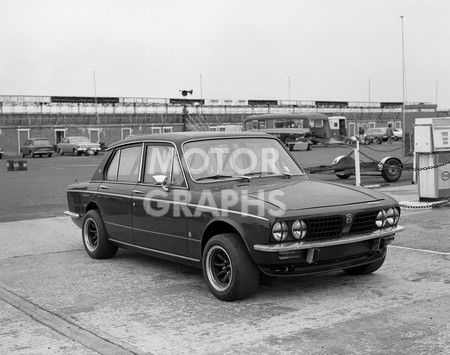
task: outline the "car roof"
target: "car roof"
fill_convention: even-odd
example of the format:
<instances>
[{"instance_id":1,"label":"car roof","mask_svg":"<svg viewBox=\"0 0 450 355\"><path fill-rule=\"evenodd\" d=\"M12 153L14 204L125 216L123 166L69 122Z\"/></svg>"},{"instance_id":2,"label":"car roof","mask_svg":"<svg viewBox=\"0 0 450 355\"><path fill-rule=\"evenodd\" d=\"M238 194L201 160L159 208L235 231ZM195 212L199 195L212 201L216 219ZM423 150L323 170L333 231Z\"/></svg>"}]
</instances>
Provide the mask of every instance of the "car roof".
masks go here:
<instances>
[{"instance_id":1,"label":"car roof","mask_svg":"<svg viewBox=\"0 0 450 355\"><path fill-rule=\"evenodd\" d=\"M137 135L131 138L125 139L114 143L109 146L108 149L109 150L121 145L133 143L138 142L146 142L159 141L172 142L177 145L181 145L185 142L193 140L211 139L248 137L260 137L269 138L274 137L266 133L244 132L220 132L198 131L196 132L187 132L165 133L155 134Z\"/></svg>"},{"instance_id":2,"label":"car roof","mask_svg":"<svg viewBox=\"0 0 450 355\"><path fill-rule=\"evenodd\" d=\"M26 140L50 140L48 138L42 137L38 137L34 138L29 138Z\"/></svg>"}]
</instances>

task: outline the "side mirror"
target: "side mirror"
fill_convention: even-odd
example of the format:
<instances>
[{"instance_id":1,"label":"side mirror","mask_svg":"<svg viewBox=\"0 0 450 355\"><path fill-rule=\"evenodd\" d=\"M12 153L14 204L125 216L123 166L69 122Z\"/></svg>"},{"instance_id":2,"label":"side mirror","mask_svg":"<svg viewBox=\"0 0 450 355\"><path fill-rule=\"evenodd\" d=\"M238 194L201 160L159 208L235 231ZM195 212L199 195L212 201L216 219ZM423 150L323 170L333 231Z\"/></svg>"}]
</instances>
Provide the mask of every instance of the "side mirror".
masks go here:
<instances>
[{"instance_id":1,"label":"side mirror","mask_svg":"<svg viewBox=\"0 0 450 355\"><path fill-rule=\"evenodd\" d=\"M163 190L167 192L168 191L169 191L167 184L167 176L165 175L154 175L153 178L158 185L160 185Z\"/></svg>"}]
</instances>

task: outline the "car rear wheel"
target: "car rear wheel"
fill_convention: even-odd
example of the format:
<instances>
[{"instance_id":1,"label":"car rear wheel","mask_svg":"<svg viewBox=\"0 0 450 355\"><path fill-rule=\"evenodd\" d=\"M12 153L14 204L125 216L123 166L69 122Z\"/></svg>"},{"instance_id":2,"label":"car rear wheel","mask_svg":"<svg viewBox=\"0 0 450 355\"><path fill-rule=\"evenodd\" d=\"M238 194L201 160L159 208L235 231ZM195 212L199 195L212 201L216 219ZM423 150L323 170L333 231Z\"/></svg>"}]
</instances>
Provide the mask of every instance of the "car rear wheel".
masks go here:
<instances>
[{"instance_id":1,"label":"car rear wheel","mask_svg":"<svg viewBox=\"0 0 450 355\"><path fill-rule=\"evenodd\" d=\"M375 138L376 145L377 144L381 144L382 142L383 141L379 138Z\"/></svg>"},{"instance_id":2,"label":"car rear wheel","mask_svg":"<svg viewBox=\"0 0 450 355\"><path fill-rule=\"evenodd\" d=\"M80 155L79 152L75 149L73 149L73 155L75 156L79 156Z\"/></svg>"},{"instance_id":3,"label":"car rear wheel","mask_svg":"<svg viewBox=\"0 0 450 355\"><path fill-rule=\"evenodd\" d=\"M216 298L225 301L233 301L246 298L256 290L258 284L260 272L258 268L251 258L240 236L230 233L213 236L207 243L205 247L202 259L203 274L210 290Z\"/></svg>"},{"instance_id":4,"label":"car rear wheel","mask_svg":"<svg viewBox=\"0 0 450 355\"><path fill-rule=\"evenodd\" d=\"M350 275L363 275L372 273L378 270L383 264L385 260L386 256L386 255L381 259L377 260L371 263L365 265L344 269L345 272Z\"/></svg>"},{"instance_id":5,"label":"car rear wheel","mask_svg":"<svg viewBox=\"0 0 450 355\"><path fill-rule=\"evenodd\" d=\"M48 156L50 159L52 157L52 153L49 153Z\"/></svg>"},{"instance_id":6,"label":"car rear wheel","mask_svg":"<svg viewBox=\"0 0 450 355\"><path fill-rule=\"evenodd\" d=\"M107 238L106 231L102 219L98 210L91 210L86 213L84 218L82 232L82 238L85 249L89 256L95 259L103 259L112 257L117 253L118 248L112 244L110 242Z\"/></svg>"}]
</instances>

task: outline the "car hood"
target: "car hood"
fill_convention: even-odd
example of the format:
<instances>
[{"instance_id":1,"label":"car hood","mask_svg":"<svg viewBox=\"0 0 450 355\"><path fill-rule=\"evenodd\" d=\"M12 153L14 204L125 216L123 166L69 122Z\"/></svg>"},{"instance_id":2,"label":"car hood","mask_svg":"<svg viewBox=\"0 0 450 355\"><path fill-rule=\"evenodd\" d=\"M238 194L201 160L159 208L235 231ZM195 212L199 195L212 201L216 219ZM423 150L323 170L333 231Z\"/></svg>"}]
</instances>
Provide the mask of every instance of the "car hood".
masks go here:
<instances>
[{"instance_id":1,"label":"car hood","mask_svg":"<svg viewBox=\"0 0 450 355\"><path fill-rule=\"evenodd\" d=\"M294 181L280 183L280 179L276 182L268 184L251 184L242 189L247 189L247 195L251 198L259 200L272 205L285 211L289 211L337 206L341 206L362 203L367 203L391 199L387 195L374 191L362 188L327 182L310 180Z\"/></svg>"},{"instance_id":2,"label":"car hood","mask_svg":"<svg viewBox=\"0 0 450 355\"><path fill-rule=\"evenodd\" d=\"M96 147L100 145L99 143L83 142L79 143L76 145L87 147Z\"/></svg>"}]
</instances>

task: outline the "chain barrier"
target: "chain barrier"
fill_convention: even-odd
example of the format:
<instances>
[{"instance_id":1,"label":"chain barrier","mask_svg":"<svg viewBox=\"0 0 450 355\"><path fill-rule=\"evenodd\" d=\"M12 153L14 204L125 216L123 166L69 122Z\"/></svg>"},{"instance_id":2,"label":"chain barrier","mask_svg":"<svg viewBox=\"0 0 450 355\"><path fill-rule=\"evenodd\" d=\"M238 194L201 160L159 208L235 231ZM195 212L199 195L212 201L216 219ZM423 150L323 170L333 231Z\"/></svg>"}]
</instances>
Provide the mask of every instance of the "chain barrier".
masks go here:
<instances>
[{"instance_id":1,"label":"chain barrier","mask_svg":"<svg viewBox=\"0 0 450 355\"><path fill-rule=\"evenodd\" d=\"M434 207L441 207L447 205L449 202L449 200L443 200L438 202L426 205L418 205L414 206L414 205L403 204L401 203L399 204L401 208L409 209L414 210L419 210L430 209Z\"/></svg>"},{"instance_id":2,"label":"chain barrier","mask_svg":"<svg viewBox=\"0 0 450 355\"><path fill-rule=\"evenodd\" d=\"M387 150L378 150L368 146L369 145L363 145L364 147L365 148L369 150L373 150L372 151L384 153L385 152L392 152L396 151L401 150L404 148L401 146L398 148ZM361 148L361 145L360 146Z\"/></svg>"}]
</instances>

